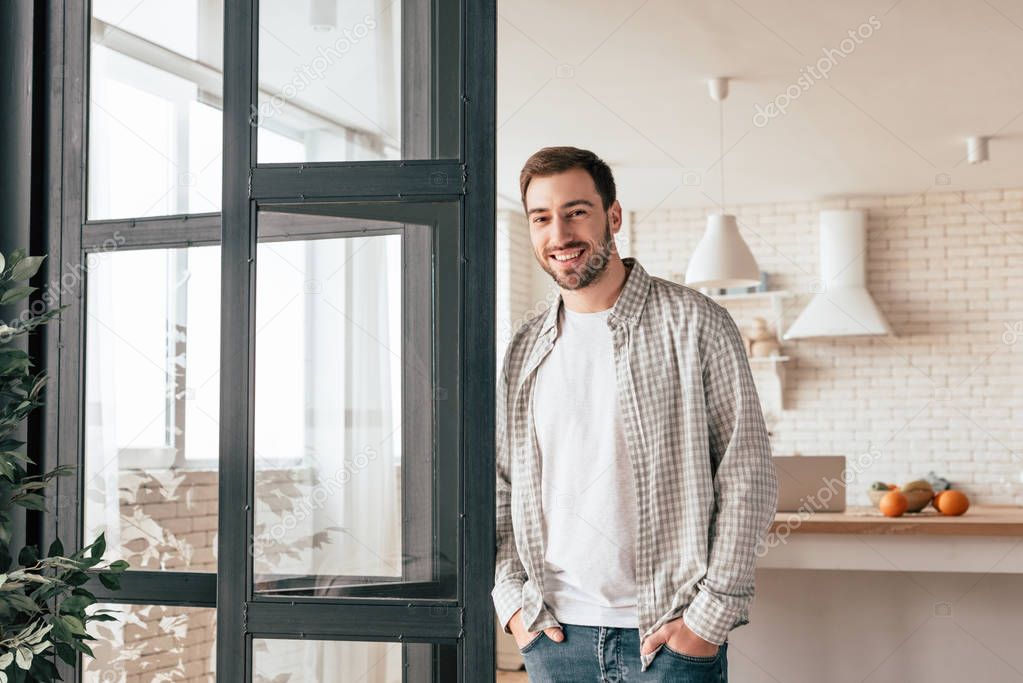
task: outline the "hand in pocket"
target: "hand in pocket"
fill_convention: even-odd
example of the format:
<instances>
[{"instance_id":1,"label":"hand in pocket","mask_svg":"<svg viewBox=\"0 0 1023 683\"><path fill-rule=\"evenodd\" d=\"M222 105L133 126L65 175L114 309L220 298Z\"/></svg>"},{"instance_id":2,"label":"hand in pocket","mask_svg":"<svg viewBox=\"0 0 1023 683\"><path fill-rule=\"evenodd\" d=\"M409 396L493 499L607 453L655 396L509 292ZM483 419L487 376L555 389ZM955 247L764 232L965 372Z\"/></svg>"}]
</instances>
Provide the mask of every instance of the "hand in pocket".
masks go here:
<instances>
[{"instance_id":1,"label":"hand in pocket","mask_svg":"<svg viewBox=\"0 0 1023 683\"><path fill-rule=\"evenodd\" d=\"M522 621L521 612L520 608L511 618L508 625L516 642L517 647L521 650L531 643L541 632L535 632L527 631ZM564 641L564 635L561 627L547 627L542 633L552 641L557 643Z\"/></svg>"}]
</instances>

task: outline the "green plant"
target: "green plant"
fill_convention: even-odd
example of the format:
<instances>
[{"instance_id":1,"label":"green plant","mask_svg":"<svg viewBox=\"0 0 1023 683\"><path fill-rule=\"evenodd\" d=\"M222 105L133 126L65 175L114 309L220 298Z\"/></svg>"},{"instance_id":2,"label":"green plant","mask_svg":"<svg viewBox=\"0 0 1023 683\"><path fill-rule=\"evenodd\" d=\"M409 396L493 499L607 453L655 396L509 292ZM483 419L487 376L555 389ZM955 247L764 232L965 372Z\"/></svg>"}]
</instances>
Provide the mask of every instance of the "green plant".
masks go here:
<instances>
[{"instance_id":1,"label":"green plant","mask_svg":"<svg viewBox=\"0 0 1023 683\"><path fill-rule=\"evenodd\" d=\"M53 655L73 665L78 653L93 655L87 641L95 639L86 632L88 622L115 620L107 611L95 609L96 597L84 586L93 574L110 590L118 590L120 574L129 566L123 560L103 563L106 544L102 533L94 542L67 556L59 539L53 542L44 556L35 545L26 545L15 558L11 550L13 517L16 508L46 512L44 491L57 477L71 474L71 468L59 467L40 474L33 473L33 458L20 449L26 444L13 436L30 413L43 404L42 394L46 381L45 372L34 373L30 355L11 344L59 315L60 307L33 315L27 314L12 322L0 322L0 683L61 680ZM9 305L26 299L37 289L24 284L37 272L46 256L26 256L23 250L16 250L6 259L0 253L0 304Z\"/></svg>"}]
</instances>

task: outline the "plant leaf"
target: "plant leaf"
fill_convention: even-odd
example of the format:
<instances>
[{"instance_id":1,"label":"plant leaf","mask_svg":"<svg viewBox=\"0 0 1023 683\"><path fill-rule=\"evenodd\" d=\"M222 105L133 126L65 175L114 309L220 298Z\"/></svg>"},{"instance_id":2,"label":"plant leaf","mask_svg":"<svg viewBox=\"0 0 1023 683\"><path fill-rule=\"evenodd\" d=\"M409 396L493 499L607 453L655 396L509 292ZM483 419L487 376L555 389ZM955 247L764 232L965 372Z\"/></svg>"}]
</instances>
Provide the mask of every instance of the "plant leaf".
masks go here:
<instances>
[{"instance_id":1,"label":"plant leaf","mask_svg":"<svg viewBox=\"0 0 1023 683\"><path fill-rule=\"evenodd\" d=\"M77 659L75 649L63 642L57 642L55 647L58 657L70 666L75 666Z\"/></svg>"},{"instance_id":2,"label":"plant leaf","mask_svg":"<svg viewBox=\"0 0 1023 683\"><path fill-rule=\"evenodd\" d=\"M41 495L26 493L13 500L14 503L28 509L36 510L44 512L46 511L45 504L45 500Z\"/></svg>"},{"instance_id":3,"label":"plant leaf","mask_svg":"<svg viewBox=\"0 0 1023 683\"><path fill-rule=\"evenodd\" d=\"M104 574L99 575L100 582L109 590L120 590L120 579L118 575Z\"/></svg>"},{"instance_id":4,"label":"plant leaf","mask_svg":"<svg viewBox=\"0 0 1023 683\"><path fill-rule=\"evenodd\" d=\"M14 287L0 295L0 304L7 304L12 303L27 297L37 289L36 287L28 286Z\"/></svg>"},{"instance_id":5,"label":"plant leaf","mask_svg":"<svg viewBox=\"0 0 1023 683\"><path fill-rule=\"evenodd\" d=\"M117 618L112 615L108 614L102 614L96 613L89 616L89 621L95 621L104 622L117 621Z\"/></svg>"},{"instance_id":6,"label":"plant leaf","mask_svg":"<svg viewBox=\"0 0 1023 683\"><path fill-rule=\"evenodd\" d=\"M52 625L50 624L41 623L38 629L29 637L24 640L27 645L32 645L40 642L45 635L52 629Z\"/></svg>"},{"instance_id":7,"label":"plant leaf","mask_svg":"<svg viewBox=\"0 0 1023 683\"><path fill-rule=\"evenodd\" d=\"M101 559L106 550L106 543L105 536L102 532L91 546L91 557L96 560Z\"/></svg>"},{"instance_id":8,"label":"plant leaf","mask_svg":"<svg viewBox=\"0 0 1023 683\"><path fill-rule=\"evenodd\" d=\"M33 600L22 594L16 592L7 594L4 597L7 602L21 611L28 612L35 614L40 612L40 608Z\"/></svg>"},{"instance_id":9,"label":"plant leaf","mask_svg":"<svg viewBox=\"0 0 1023 683\"><path fill-rule=\"evenodd\" d=\"M88 574L82 571L73 571L63 580L70 585L75 586L79 586L88 582L89 578Z\"/></svg>"},{"instance_id":10,"label":"plant leaf","mask_svg":"<svg viewBox=\"0 0 1023 683\"><path fill-rule=\"evenodd\" d=\"M37 549L31 545L25 545L22 549L17 558L22 567L27 567L35 565L38 561Z\"/></svg>"},{"instance_id":11,"label":"plant leaf","mask_svg":"<svg viewBox=\"0 0 1023 683\"><path fill-rule=\"evenodd\" d=\"M45 256L33 256L27 257L21 260L10 269L8 276L12 281L19 281L28 280L37 273L45 258Z\"/></svg>"},{"instance_id":12,"label":"plant leaf","mask_svg":"<svg viewBox=\"0 0 1023 683\"><path fill-rule=\"evenodd\" d=\"M60 608L60 612L65 613L78 612L83 610L96 602L95 598L90 595L73 595L61 601Z\"/></svg>"},{"instance_id":13,"label":"plant leaf","mask_svg":"<svg viewBox=\"0 0 1023 683\"><path fill-rule=\"evenodd\" d=\"M64 615L59 617L73 634L82 636L87 635L83 624L78 618L70 615Z\"/></svg>"}]
</instances>

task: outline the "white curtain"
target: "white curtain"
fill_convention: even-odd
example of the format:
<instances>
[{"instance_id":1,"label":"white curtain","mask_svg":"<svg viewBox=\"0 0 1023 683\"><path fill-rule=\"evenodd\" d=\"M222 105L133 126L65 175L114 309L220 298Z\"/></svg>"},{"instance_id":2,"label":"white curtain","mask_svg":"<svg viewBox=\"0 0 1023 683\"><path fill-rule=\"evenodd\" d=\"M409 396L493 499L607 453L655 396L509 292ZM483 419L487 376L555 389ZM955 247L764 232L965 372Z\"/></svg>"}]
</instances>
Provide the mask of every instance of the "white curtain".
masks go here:
<instances>
[{"instance_id":1,"label":"white curtain","mask_svg":"<svg viewBox=\"0 0 1023 683\"><path fill-rule=\"evenodd\" d=\"M319 528L335 527L327 544L314 554L314 573L323 576L369 576L401 579L401 514L397 462L401 456L400 403L401 350L400 321L400 240L399 236L376 236L310 242L310 271L320 291L309 296L312 327L309 366L311 413L314 417L309 446L318 470L319 486L326 487L324 506L315 506ZM401 682L401 648L399 644L360 642L317 647L318 681L347 680L384 683Z\"/></svg>"},{"instance_id":2,"label":"white curtain","mask_svg":"<svg viewBox=\"0 0 1023 683\"><path fill-rule=\"evenodd\" d=\"M110 256L94 255L90 261L94 266L88 277L86 292L86 337L84 434L85 466L82 473L85 483L85 539L90 542L101 532L105 532L105 538L112 555L117 555L121 540L121 520L119 496L120 476L119 447L117 438L116 343L116 314L113 270L115 263Z\"/></svg>"}]
</instances>

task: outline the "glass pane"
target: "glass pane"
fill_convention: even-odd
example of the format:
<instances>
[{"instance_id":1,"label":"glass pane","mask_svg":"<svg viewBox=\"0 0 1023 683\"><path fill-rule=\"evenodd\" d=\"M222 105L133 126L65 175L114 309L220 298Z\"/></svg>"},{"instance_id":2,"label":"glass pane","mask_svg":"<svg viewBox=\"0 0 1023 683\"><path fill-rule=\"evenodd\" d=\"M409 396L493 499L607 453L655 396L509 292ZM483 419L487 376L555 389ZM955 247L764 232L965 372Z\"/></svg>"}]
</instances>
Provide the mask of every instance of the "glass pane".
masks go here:
<instances>
[{"instance_id":1,"label":"glass pane","mask_svg":"<svg viewBox=\"0 0 1023 683\"><path fill-rule=\"evenodd\" d=\"M179 0L170 12L164 3L132 0L92 0L88 164L88 215L91 220L219 211L221 199L223 0Z\"/></svg>"},{"instance_id":2,"label":"glass pane","mask_svg":"<svg viewBox=\"0 0 1023 683\"><path fill-rule=\"evenodd\" d=\"M284 640L253 639L253 682L258 683L423 683L433 681L451 681L457 678L455 671L457 651L455 646L417 643Z\"/></svg>"},{"instance_id":3,"label":"glass pane","mask_svg":"<svg viewBox=\"0 0 1023 683\"><path fill-rule=\"evenodd\" d=\"M89 254L86 309L85 430L85 533L89 542L102 531L107 535L108 557L126 559L133 569L216 571L218 421L219 407L219 334L220 248L211 246L180 249L130 250Z\"/></svg>"},{"instance_id":4,"label":"glass pane","mask_svg":"<svg viewBox=\"0 0 1023 683\"><path fill-rule=\"evenodd\" d=\"M423 342L405 322L412 310L428 322L431 309L430 263L429 226L374 220L263 212L260 216L257 267L255 397L255 492L253 558L256 592L280 595L420 595L440 598L453 593L452 566L433 538L434 508L432 485L432 379L429 336ZM402 272L420 273L424 279L413 294ZM403 421L403 405L420 409ZM303 231L309 239L294 239Z\"/></svg>"},{"instance_id":5,"label":"glass pane","mask_svg":"<svg viewBox=\"0 0 1023 683\"><path fill-rule=\"evenodd\" d=\"M457 83L457 63L443 50L431 50L430 40L445 41L444 35L430 36L435 22L431 0L311 0L298 6L290 0L261 0L259 7L259 42L258 163L374 160L407 158L457 157L457 107L457 102L430 73L448 68ZM457 47L457 38L447 41Z\"/></svg>"},{"instance_id":6,"label":"glass pane","mask_svg":"<svg viewBox=\"0 0 1023 683\"><path fill-rule=\"evenodd\" d=\"M132 683L144 681L215 683L215 609L152 605L99 604L92 609L103 609L116 617L117 622L91 622L87 631L98 640L90 643L95 658L83 657L82 683Z\"/></svg>"}]
</instances>

